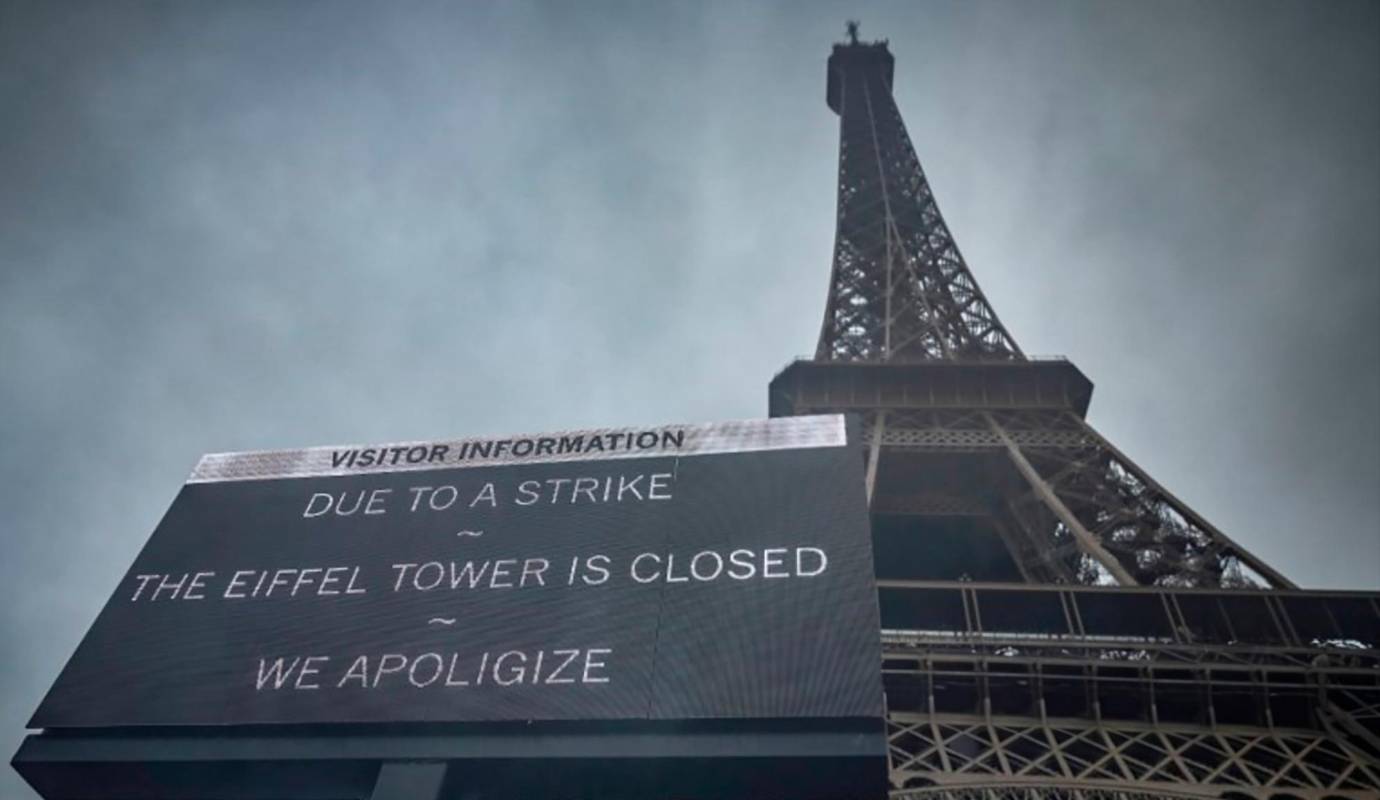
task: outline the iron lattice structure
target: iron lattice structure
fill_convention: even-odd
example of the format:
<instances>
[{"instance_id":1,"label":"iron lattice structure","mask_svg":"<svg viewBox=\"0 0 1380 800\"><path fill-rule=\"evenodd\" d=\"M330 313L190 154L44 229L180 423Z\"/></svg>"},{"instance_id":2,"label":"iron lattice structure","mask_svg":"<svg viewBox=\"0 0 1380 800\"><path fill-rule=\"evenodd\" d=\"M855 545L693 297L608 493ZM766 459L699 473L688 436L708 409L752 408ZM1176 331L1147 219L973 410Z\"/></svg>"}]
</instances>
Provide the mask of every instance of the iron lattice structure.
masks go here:
<instances>
[{"instance_id":1,"label":"iron lattice structure","mask_svg":"<svg viewBox=\"0 0 1380 800\"><path fill-rule=\"evenodd\" d=\"M1092 384L1071 362L1026 357L980 290L942 217L891 93L895 64L886 42L860 43L850 24L850 42L835 46L828 68L827 103L840 117L837 231L828 297L816 353L787 367L771 383L772 415L849 411L864 419L866 476L881 597L892 797L1003 800L1181 797L1284 798L1380 797L1380 596L1303 591L1195 512L1086 423Z\"/></svg>"},{"instance_id":2,"label":"iron lattice structure","mask_svg":"<svg viewBox=\"0 0 1380 800\"><path fill-rule=\"evenodd\" d=\"M829 72L828 103L840 116L838 224L829 296L816 355L818 359L877 360L918 360L948 358L1020 358L1022 353L1000 322L967 267L941 215L891 93L893 62L885 43L848 45L832 62L847 67Z\"/></svg>"}]
</instances>

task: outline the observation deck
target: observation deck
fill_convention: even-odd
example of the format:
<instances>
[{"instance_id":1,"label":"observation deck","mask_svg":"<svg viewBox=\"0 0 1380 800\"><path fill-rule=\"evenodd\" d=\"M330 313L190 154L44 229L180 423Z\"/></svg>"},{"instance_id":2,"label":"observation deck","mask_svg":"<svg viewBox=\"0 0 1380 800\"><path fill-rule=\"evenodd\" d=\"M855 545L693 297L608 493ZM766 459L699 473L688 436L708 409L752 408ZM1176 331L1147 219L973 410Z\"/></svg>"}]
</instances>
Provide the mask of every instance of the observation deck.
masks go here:
<instances>
[{"instance_id":1,"label":"observation deck","mask_svg":"<svg viewBox=\"0 0 1380 800\"><path fill-rule=\"evenodd\" d=\"M1019 359L1007 359L910 361L818 360L802 357L782 369L769 384L769 414L773 417L804 414L823 409L844 412L883 408L898 409L974 408L1073 411L1081 418L1086 415L1094 385L1070 360L1056 356Z\"/></svg>"}]
</instances>

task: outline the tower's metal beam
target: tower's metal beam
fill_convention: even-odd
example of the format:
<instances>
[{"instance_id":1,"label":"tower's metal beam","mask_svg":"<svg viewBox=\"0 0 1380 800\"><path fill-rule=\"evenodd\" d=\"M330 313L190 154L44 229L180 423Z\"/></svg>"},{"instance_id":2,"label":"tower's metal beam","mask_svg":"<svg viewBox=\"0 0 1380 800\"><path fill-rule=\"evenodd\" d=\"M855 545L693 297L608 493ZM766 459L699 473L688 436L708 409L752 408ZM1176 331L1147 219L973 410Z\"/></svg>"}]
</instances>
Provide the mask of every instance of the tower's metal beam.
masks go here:
<instances>
[{"instance_id":1,"label":"tower's metal beam","mask_svg":"<svg viewBox=\"0 0 1380 800\"><path fill-rule=\"evenodd\" d=\"M1001 440L1012 462L1046 505L1063 523L1075 538L1080 549L1098 562L1122 585L1135 586L1138 582L1119 560L1105 549L1099 540L1088 531L1026 459L1021 450L991 414L984 412L983 416L990 428Z\"/></svg>"}]
</instances>

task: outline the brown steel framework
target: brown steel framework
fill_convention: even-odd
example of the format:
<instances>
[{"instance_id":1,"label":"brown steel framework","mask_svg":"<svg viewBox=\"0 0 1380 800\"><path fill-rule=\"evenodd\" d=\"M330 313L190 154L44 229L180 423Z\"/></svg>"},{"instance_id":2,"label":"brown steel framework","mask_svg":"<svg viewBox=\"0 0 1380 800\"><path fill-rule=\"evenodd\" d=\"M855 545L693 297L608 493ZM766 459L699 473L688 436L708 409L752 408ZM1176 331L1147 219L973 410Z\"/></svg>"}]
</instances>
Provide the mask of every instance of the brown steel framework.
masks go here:
<instances>
[{"instance_id":1,"label":"brown steel framework","mask_svg":"<svg viewBox=\"0 0 1380 800\"><path fill-rule=\"evenodd\" d=\"M771 383L772 415L846 411L860 415L881 598L892 796L1003 799L1192 797L1277 798L1380 797L1380 600L1373 594L1304 592L1195 512L1086 423L1092 383L1068 360L1026 357L1000 321L970 272L940 213L891 93L894 63L886 42L860 43L850 23L850 41L835 47L828 66L827 102L840 118L838 219L829 293L816 353L785 368Z\"/></svg>"}]
</instances>

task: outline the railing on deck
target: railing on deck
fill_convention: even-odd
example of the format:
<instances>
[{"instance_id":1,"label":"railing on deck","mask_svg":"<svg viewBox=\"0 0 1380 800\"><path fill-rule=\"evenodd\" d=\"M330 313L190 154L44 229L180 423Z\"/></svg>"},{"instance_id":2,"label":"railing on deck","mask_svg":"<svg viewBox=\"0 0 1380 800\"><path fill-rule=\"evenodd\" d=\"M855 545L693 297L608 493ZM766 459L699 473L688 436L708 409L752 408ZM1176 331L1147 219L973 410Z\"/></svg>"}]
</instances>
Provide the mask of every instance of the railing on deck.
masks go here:
<instances>
[{"instance_id":1,"label":"railing on deck","mask_svg":"<svg viewBox=\"0 0 1380 800\"><path fill-rule=\"evenodd\" d=\"M1380 649L1380 594L1360 592L1216 590L1007 584L880 580L879 585L882 629L891 635L922 634L930 636L1094 641L1188 645L1253 646L1355 651Z\"/></svg>"}]
</instances>

